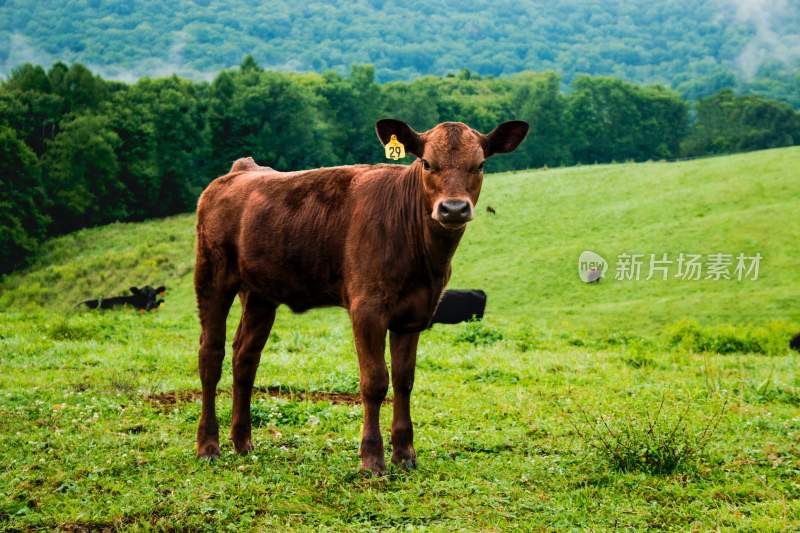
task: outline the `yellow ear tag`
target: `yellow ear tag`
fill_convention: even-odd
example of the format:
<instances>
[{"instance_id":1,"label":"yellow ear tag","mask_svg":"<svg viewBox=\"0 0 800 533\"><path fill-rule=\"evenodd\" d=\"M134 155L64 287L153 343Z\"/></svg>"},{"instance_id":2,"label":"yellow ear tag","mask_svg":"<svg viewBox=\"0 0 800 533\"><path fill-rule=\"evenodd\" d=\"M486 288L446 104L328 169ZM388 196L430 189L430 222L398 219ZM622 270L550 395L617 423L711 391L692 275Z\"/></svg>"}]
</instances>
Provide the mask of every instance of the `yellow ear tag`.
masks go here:
<instances>
[{"instance_id":1,"label":"yellow ear tag","mask_svg":"<svg viewBox=\"0 0 800 533\"><path fill-rule=\"evenodd\" d=\"M405 152L404 145L398 141L396 135L392 134L390 138L390 142L385 145L385 158L390 159L397 160L406 156Z\"/></svg>"}]
</instances>

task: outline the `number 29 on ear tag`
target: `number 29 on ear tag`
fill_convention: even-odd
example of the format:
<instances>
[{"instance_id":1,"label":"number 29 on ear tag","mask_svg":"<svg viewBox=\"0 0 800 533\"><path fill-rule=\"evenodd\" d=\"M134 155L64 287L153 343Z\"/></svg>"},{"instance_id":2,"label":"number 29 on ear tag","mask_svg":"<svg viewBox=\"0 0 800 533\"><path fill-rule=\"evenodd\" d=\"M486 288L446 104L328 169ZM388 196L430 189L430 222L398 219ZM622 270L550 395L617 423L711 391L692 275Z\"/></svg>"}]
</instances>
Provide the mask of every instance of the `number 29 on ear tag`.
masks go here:
<instances>
[{"instance_id":1,"label":"number 29 on ear tag","mask_svg":"<svg viewBox=\"0 0 800 533\"><path fill-rule=\"evenodd\" d=\"M385 157L388 159L397 160L406 156L405 152L404 145L399 142L396 135L392 134L389 142L385 146Z\"/></svg>"}]
</instances>

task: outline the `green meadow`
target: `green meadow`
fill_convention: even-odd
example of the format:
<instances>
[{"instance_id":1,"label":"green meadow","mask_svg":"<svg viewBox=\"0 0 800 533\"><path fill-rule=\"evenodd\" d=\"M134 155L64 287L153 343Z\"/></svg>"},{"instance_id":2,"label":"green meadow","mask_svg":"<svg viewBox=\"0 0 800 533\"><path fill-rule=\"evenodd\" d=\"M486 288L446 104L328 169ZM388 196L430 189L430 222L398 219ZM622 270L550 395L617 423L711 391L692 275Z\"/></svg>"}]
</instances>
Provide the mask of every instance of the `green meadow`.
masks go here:
<instances>
[{"instance_id":1,"label":"green meadow","mask_svg":"<svg viewBox=\"0 0 800 533\"><path fill-rule=\"evenodd\" d=\"M800 147L680 162L653 162L532 170L486 176L477 212L455 257L450 288L481 288L489 294L486 318L478 323L434 327L422 335L412 405L419 469L410 472L392 467L383 478L358 473L360 420L356 358L346 313L339 309L316 310L297 316L282 307L261 361L253 407L255 452L240 458L225 439L221 459L211 463L194 458L194 435L200 410L196 352L199 333L192 286L194 215L87 229L48 241L25 269L0 279L0 530L323 530L477 531L591 529L798 530L800 525L800 376L788 340L800 330ZM75 306L84 299L125 293L130 285L167 285L166 303L156 312L90 311ZM731 254L730 279L687 280L676 276L679 254ZM588 249L609 261L609 270L599 283L583 284L578 277L578 256ZM230 421L231 359L227 356L217 402L222 427ZM614 279L621 254L644 254L640 280ZM737 255L760 256L758 278L736 279ZM673 260L667 278L647 279L650 253ZM387 449L391 404L381 412ZM229 316L229 339L238 322L238 302Z\"/></svg>"}]
</instances>

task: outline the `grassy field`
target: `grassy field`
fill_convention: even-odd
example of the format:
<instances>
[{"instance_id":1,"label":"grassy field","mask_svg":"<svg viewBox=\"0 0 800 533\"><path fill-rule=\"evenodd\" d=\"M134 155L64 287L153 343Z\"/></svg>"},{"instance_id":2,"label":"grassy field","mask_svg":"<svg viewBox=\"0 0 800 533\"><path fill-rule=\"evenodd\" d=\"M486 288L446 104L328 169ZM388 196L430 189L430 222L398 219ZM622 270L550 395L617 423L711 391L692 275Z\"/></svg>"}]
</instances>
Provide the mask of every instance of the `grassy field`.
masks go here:
<instances>
[{"instance_id":1,"label":"grassy field","mask_svg":"<svg viewBox=\"0 0 800 533\"><path fill-rule=\"evenodd\" d=\"M195 460L193 446L199 408L196 360L198 329L192 291L193 217L189 215L138 224L118 224L79 232L48 242L28 269L0 280L0 530L188 529L421 530L615 529L622 528L797 530L800 526L800 388L796 354L787 351L789 334L800 329L798 237L800 233L800 149L792 148L679 163L624 164L487 175L479 211L455 259L452 287L481 287L490 295L486 320L480 325L437 326L423 335L412 407L420 469L409 472L393 469L383 478L363 477L356 471L361 412L357 399L357 367L346 313L334 308L297 315L281 309L261 363L253 412L255 453L239 458L224 441L222 459L214 463ZM613 280L616 257L623 253L682 253L762 254L758 280ZM84 298L112 295L144 283L168 285L167 303L156 313L80 311L73 305ZM605 280L588 286L578 279L577 256L588 248L613 264ZM230 358L226 358L218 405L222 425L230 421ZM229 331L238 321L238 304L229 319ZM391 407L382 412L383 427L388 429Z\"/></svg>"}]
</instances>

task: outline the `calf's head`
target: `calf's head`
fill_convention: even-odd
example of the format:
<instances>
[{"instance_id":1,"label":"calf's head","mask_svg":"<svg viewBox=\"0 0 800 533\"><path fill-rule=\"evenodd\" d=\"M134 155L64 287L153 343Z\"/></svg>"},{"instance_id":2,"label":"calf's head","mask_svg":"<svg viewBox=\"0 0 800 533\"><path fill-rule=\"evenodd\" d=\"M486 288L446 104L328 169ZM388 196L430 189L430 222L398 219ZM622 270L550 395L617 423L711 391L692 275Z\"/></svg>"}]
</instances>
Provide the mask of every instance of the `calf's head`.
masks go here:
<instances>
[{"instance_id":1,"label":"calf's head","mask_svg":"<svg viewBox=\"0 0 800 533\"><path fill-rule=\"evenodd\" d=\"M460 122L444 122L423 133L418 133L401 120L383 119L376 122L376 133L384 145L390 142L392 134L405 146L405 150L420 158L415 164L420 164L426 206L432 219L449 229L459 229L473 218L474 207L477 202L482 183L484 160L494 154L512 152L525 139L529 126L525 121L511 121L500 124L491 133L483 134Z\"/></svg>"}]
</instances>

